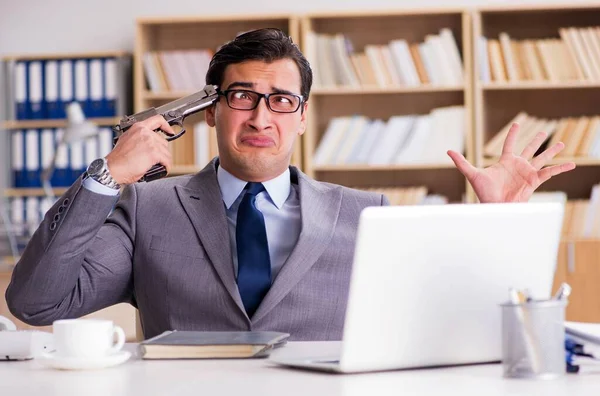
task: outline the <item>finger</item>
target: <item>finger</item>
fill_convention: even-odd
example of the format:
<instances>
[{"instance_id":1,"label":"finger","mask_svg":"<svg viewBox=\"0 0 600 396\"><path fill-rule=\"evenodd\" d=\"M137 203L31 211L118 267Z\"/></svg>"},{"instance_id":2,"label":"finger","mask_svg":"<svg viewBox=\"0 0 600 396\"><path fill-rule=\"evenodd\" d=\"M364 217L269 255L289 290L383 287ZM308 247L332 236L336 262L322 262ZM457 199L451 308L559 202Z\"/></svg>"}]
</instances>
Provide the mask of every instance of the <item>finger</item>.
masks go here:
<instances>
[{"instance_id":1,"label":"finger","mask_svg":"<svg viewBox=\"0 0 600 396\"><path fill-rule=\"evenodd\" d=\"M468 162L462 154L452 150L449 150L447 153L453 161L456 166L461 173L470 181L477 173L477 169Z\"/></svg>"},{"instance_id":2,"label":"finger","mask_svg":"<svg viewBox=\"0 0 600 396\"><path fill-rule=\"evenodd\" d=\"M165 166L165 167L169 173L172 166L172 156L171 152L168 147L161 147L159 160L158 162Z\"/></svg>"},{"instance_id":3,"label":"finger","mask_svg":"<svg viewBox=\"0 0 600 396\"><path fill-rule=\"evenodd\" d=\"M559 152L563 150L565 146L563 142L559 142L547 149L531 161L532 166L538 171L544 167L546 163L556 156Z\"/></svg>"},{"instance_id":4,"label":"finger","mask_svg":"<svg viewBox=\"0 0 600 396\"><path fill-rule=\"evenodd\" d=\"M517 137L517 136L519 129L519 124L517 123L513 123L509 130L503 146L502 154L506 154L507 153L512 154L513 152Z\"/></svg>"},{"instance_id":5,"label":"finger","mask_svg":"<svg viewBox=\"0 0 600 396\"><path fill-rule=\"evenodd\" d=\"M547 134L543 132L539 132L532 140L523 150L521 154L522 157L530 160L537 151L541 146L546 139L547 138Z\"/></svg>"},{"instance_id":6,"label":"finger","mask_svg":"<svg viewBox=\"0 0 600 396\"><path fill-rule=\"evenodd\" d=\"M159 114L151 117L145 120L138 122L141 126L155 131L158 129L171 136L176 134L172 127L168 123L163 116Z\"/></svg>"},{"instance_id":7,"label":"finger","mask_svg":"<svg viewBox=\"0 0 600 396\"><path fill-rule=\"evenodd\" d=\"M547 167L543 169L538 172L538 177L540 181L540 184L548 180L552 177L557 175L574 169L576 166L574 162L569 162L563 164Z\"/></svg>"}]
</instances>

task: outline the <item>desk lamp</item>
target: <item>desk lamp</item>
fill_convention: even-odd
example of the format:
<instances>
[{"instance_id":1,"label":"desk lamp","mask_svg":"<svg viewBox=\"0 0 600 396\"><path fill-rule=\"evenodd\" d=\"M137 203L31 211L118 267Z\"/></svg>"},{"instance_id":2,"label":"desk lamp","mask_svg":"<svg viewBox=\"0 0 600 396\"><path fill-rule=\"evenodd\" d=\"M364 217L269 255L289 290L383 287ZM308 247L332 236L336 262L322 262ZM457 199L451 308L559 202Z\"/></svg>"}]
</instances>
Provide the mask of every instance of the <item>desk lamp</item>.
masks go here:
<instances>
[{"instance_id":1,"label":"desk lamp","mask_svg":"<svg viewBox=\"0 0 600 396\"><path fill-rule=\"evenodd\" d=\"M55 169L55 164L59 150L63 145L67 146L72 143L98 135L98 129L95 124L86 119L79 102L73 102L68 105L66 110L67 116L67 125L60 141L56 144L52 159L48 167L43 170L41 179L44 192L46 197L55 199L50 180Z\"/></svg>"}]
</instances>

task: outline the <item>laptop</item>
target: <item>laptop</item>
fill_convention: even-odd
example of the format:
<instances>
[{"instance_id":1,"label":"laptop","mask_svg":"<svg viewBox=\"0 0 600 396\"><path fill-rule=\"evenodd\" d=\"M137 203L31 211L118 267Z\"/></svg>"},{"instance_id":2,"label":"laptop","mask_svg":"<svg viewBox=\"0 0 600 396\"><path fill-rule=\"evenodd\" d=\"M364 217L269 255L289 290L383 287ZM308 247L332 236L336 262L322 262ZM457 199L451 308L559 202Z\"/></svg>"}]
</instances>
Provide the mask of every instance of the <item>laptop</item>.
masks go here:
<instances>
[{"instance_id":1,"label":"laptop","mask_svg":"<svg viewBox=\"0 0 600 396\"><path fill-rule=\"evenodd\" d=\"M269 358L273 363L290 367L347 373L496 362L501 360L501 314L499 304L507 301L509 287L528 289L532 298L550 298L561 233L564 205L556 202L501 204L466 204L372 207L364 209L360 217L340 355L326 358L289 358L283 352Z\"/></svg>"}]
</instances>

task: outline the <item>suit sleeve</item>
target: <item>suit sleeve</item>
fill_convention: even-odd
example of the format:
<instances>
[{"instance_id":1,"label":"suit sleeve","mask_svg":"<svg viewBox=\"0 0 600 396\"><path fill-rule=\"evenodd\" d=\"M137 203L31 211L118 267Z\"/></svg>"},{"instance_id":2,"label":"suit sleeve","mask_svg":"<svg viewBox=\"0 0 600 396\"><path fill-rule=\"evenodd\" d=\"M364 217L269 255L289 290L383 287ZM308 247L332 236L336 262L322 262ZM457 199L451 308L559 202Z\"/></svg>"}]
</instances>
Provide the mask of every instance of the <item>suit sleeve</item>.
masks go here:
<instances>
[{"instance_id":1,"label":"suit sleeve","mask_svg":"<svg viewBox=\"0 0 600 396\"><path fill-rule=\"evenodd\" d=\"M80 178L55 204L48 212L29 242L21 258L13 270L11 281L6 292L7 305L12 314L26 323L37 326L48 325L58 319L79 317L117 303L126 302L134 304L132 274L133 243L135 236L136 191L134 186L127 186L120 197L101 195L82 187L82 182Z\"/></svg>"}]
</instances>

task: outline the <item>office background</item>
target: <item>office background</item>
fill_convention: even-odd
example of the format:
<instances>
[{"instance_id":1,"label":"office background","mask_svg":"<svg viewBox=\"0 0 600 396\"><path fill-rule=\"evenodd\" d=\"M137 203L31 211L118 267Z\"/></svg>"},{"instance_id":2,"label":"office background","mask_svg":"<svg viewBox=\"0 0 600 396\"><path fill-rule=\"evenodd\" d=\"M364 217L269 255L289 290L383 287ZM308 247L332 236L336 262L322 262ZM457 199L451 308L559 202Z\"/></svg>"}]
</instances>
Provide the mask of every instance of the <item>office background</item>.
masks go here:
<instances>
[{"instance_id":1,"label":"office background","mask_svg":"<svg viewBox=\"0 0 600 396\"><path fill-rule=\"evenodd\" d=\"M516 6L517 1L505 0L348 0L341 2L334 0L274 1L269 0L214 2L190 0L171 0L167 2L158 0L96 0L84 2L72 0L55 0L51 2L36 0L0 0L0 57L15 54L34 54L58 52L70 53L120 50L133 51L135 31L135 19L144 16L174 16L211 14L234 15L270 13L309 13L336 10L368 10L447 8L460 8L510 5ZM518 5L539 5L568 4L563 0L519 0ZM0 173L0 189L8 186L8 169L3 166ZM0 157L5 158L8 154L7 139L0 139ZM4 95L0 95L0 119L5 119ZM579 0L578 4L600 4L598 0ZM4 79L0 79L0 92L5 92Z\"/></svg>"},{"instance_id":2,"label":"office background","mask_svg":"<svg viewBox=\"0 0 600 396\"><path fill-rule=\"evenodd\" d=\"M564 4L570 6L575 5L561 0L525 0L521 1L479 0L350 0L343 2L331 0L282 1L260 0L252 2L236 0L225 3L184 0L172 0L168 2L160 2L156 0L111 0L83 2L71 0L57 0L50 2L42 2L38 0L26 0L18 2L0 0L0 56L13 55L64 53L82 53L100 51L134 51L136 18L157 16L165 19L170 16L233 15L293 14L299 16L305 13L315 13L333 11L377 11L417 9L421 10L450 8L460 10L479 7L498 6L525 7L529 5L548 6ZM0 188L7 187L9 171L8 161L3 161L0 167ZM0 138L0 158L8 158L8 140L6 135ZM582 248L590 250L585 256L594 257L599 244L591 244ZM588 4L600 7L600 1L577 1L577 4ZM4 95L0 95L0 110L5 110ZM4 79L0 79L0 92L4 92ZM561 272L561 276L567 277L566 270ZM591 186L586 180L586 189ZM2 120L7 118L2 114Z\"/></svg>"}]
</instances>

